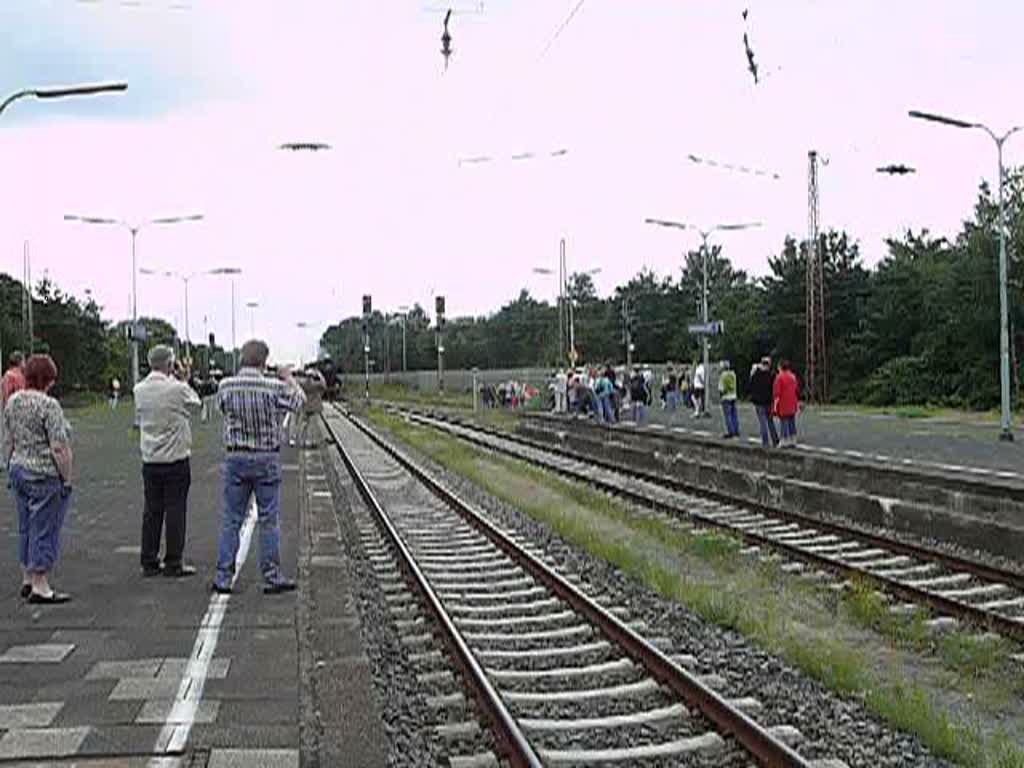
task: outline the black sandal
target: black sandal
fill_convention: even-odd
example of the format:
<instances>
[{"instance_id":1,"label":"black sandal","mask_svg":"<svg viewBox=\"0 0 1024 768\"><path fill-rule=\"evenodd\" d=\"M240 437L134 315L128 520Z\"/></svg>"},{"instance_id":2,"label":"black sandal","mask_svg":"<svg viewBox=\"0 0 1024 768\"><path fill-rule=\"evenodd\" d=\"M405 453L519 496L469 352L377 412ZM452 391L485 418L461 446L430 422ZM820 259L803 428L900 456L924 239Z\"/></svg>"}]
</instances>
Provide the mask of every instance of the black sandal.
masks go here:
<instances>
[{"instance_id":1,"label":"black sandal","mask_svg":"<svg viewBox=\"0 0 1024 768\"><path fill-rule=\"evenodd\" d=\"M49 604L47 605L63 604L69 602L73 598L69 594L53 591L50 595L46 596L33 591L28 598L28 603L33 604Z\"/></svg>"},{"instance_id":2,"label":"black sandal","mask_svg":"<svg viewBox=\"0 0 1024 768\"><path fill-rule=\"evenodd\" d=\"M22 584L20 591L20 597L23 599L27 599L31 595L32 591L31 584Z\"/></svg>"}]
</instances>

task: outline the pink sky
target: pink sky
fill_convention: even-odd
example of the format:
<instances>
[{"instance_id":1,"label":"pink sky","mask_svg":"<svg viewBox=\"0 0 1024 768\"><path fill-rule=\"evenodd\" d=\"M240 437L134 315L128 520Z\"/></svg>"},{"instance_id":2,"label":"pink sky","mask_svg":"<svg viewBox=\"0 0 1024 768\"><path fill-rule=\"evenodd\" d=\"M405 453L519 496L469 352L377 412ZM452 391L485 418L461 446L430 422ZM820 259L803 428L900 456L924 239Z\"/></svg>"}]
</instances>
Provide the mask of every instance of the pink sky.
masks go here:
<instances>
[{"instance_id":1,"label":"pink sky","mask_svg":"<svg viewBox=\"0 0 1024 768\"><path fill-rule=\"evenodd\" d=\"M363 292L382 310L417 301L432 308L432 292L445 293L450 316L493 311L523 288L550 299L555 286L530 272L537 265L554 266L560 236L568 237L570 268L602 267L597 286L604 293L645 266L664 274L678 271L681 250L697 244L697 236L644 226L646 215L705 224L759 219L765 227L723 239L726 254L740 267L761 275L787 233L803 237L806 227L806 152L813 146L831 161L821 174L822 224L851 231L871 264L884 254L883 237L909 226L951 235L970 212L980 179L995 177L995 150L984 134L916 123L905 116L909 108L944 112L1006 128L1024 120L1020 70L1013 60L1024 10L1008 3L971 4L947 0L880 2L589 0L543 60L538 55L575 1L489 0L482 15L455 16L452 26L456 54L444 75L440 53L441 15L413 1L298 2L190 0L191 10L172 10L163 2L130 9L109 1L17 0L0 11L0 27L15 32L15 53L0 53L0 92L55 82L125 78L129 94L73 103L19 102L0 117L0 160L6 186L0 224L0 270L19 274L23 240L31 241L34 267L77 295L90 288L112 319L126 316L130 283L130 237L124 231L63 223L66 212L140 220L202 211L204 223L144 230L139 239L140 266L190 271L219 266L239 266L238 341L250 332L245 300L259 301L254 330L269 339L278 359L311 354L313 334L294 327L299 319L319 326L358 312ZM230 302L226 281L212 277L193 281L190 299L191 337L213 329L223 343L230 339ZM140 276L139 310L183 323L181 284ZM784 179L772 182L691 165L687 153L777 171ZM335 149L314 156L276 152L278 142L327 140ZM755 87L746 69L741 36L747 27L765 80ZM916 178L878 176L874 167L901 161L920 169ZM512 153L569 148L565 158L513 163ZM482 153L498 158L491 164L458 167L457 158ZM1020 162L1023 138L1008 146L1008 163ZM1001 14L995 26L982 11Z\"/></svg>"}]
</instances>

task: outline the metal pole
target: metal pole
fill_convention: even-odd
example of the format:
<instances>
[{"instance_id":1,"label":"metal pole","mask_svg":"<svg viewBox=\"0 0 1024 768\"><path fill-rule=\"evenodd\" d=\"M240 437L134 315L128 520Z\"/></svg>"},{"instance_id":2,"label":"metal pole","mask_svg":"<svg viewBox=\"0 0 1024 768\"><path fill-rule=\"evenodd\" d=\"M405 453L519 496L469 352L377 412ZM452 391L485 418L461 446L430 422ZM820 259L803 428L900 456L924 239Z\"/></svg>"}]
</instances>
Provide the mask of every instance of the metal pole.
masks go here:
<instances>
[{"instance_id":1,"label":"metal pole","mask_svg":"<svg viewBox=\"0 0 1024 768\"><path fill-rule=\"evenodd\" d=\"M237 354L236 331L236 320L235 316L236 312L235 295L235 281L232 277L231 284L231 326L232 348L232 374L237 373Z\"/></svg>"},{"instance_id":2,"label":"metal pole","mask_svg":"<svg viewBox=\"0 0 1024 768\"><path fill-rule=\"evenodd\" d=\"M364 357L365 379L365 398L368 404L370 399L369 380L370 382L369 361L370 339L368 328L364 333Z\"/></svg>"},{"instance_id":3,"label":"metal pole","mask_svg":"<svg viewBox=\"0 0 1024 768\"><path fill-rule=\"evenodd\" d=\"M438 387L440 395L444 393L444 372L443 357L444 353L443 342L443 333L439 327L437 333L438 367Z\"/></svg>"},{"instance_id":4,"label":"metal pole","mask_svg":"<svg viewBox=\"0 0 1024 768\"><path fill-rule=\"evenodd\" d=\"M28 330L28 350L30 356L34 353L34 331L33 302L31 268L31 259L29 242L25 240L24 246L25 291L26 303L26 314Z\"/></svg>"},{"instance_id":5,"label":"metal pole","mask_svg":"<svg viewBox=\"0 0 1024 768\"><path fill-rule=\"evenodd\" d=\"M626 354L627 369L632 367L633 353L633 348L631 332L631 326L629 314L629 296L623 298L623 309L625 328Z\"/></svg>"},{"instance_id":6,"label":"metal pole","mask_svg":"<svg viewBox=\"0 0 1024 768\"><path fill-rule=\"evenodd\" d=\"M1004 203L1004 190L1003 143L1006 137L996 140L999 166L999 188L998 192L999 220L999 269L1000 291L1000 343L1001 365L1000 379L1001 387L1001 427L1000 440L1005 441L1013 441L1010 405L1010 372L1009 347L1007 277L1007 260L1005 236L1006 225Z\"/></svg>"},{"instance_id":7,"label":"metal pole","mask_svg":"<svg viewBox=\"0 0 1024 768\"><path fill-rule=\"evenodd\" d=\"M703 275L702 306L702 321L706 327L708 323L708 252L707 235L702 234L703 242L703 266L702 271ZM709 337L706 332L703 336L704 397L701 415L707 414L707 401L710 390L709 351Z\"/></svg>"},{"instance_id":8,"label":"metal pole","mask_svg":"<svg viewBox=\"0 0 1024 768\"><path fill-rule=\"evenodd\" d=\"M473 410L475 414L478 410L478 389L477 374L477 370L474 366L472 373L473 387Z\"/></svg>"},{"instance_id":9,"label":"metal pole","mask_svg":"<svg viewBox=\"0 0 1024 768\"><path fill-rule=\"evenodd\" d=\"M559 366L563 365L565 361L565 303L565 237L560 240L559 271L559 284L558 303L559 325Z\"/></svg>"},{"instance_id":10,"label":"metal pole","mask_svg":"<svg viewBox=\"0 0 1024 768\"><path fill-rule=\"evenodd\" d=\"M137 280L136 257L136 239L139 228L130 228L132 239L132 333L131 342L132 354L132 379L133 387L138 384L139 378L139 351L137 335L137 303L136 284Z\"/></svg>"},{"instance_id":11,"label":"metal pole","mask_svg":"<svg viewBox=\"0 0 1024 768\"><path fill-rule=\"evenodd\" d=\"M22 251L22 349L29 349L29 291L28 282L29 262L27 254L27 249L30 242L26 241L25 246Z\"/></svg>"},{"instance_id":12,"label":"metal pole","mask_svg":"<svg viewBox=\"0 0 1024 768\"><path fill-rule=\"evenodd\" d=\"M574 319L573 300L567 286L565 298L567 306L569 333L569 353L571 361L571 365L575 368L576 362L575 337L574 334Z\"/></svg>"},{"instance_id":13,"label":"metal pole","mask_svg":"<svg viewBox=\"0 0 1024 768\"><path fill-rule=\"evenodd\" d=\"M407 312L402 314L402 366L403 374L407 373L407 358L406 335Z\"/></svg>"},{"instance_id":14,"label":"metal pole","mask_svg":"<svg viewBox=\"0 0 1024 768\"><path fill-rule=\"evenodd\" d=\"M183 277L184 289L185 311L185 326L186 348L186 359L190 361L191 359L190 331L189 314L189 296L188 291L189 277Z\"/></svg>"}]
</instances>

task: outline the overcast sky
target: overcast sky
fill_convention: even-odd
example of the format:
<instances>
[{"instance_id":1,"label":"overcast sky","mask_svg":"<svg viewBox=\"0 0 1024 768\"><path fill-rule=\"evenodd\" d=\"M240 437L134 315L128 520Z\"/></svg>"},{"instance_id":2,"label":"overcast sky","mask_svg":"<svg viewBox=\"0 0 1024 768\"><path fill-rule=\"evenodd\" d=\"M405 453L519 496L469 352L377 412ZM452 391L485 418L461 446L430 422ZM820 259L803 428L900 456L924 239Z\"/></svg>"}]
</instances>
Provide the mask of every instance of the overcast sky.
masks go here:
<instances>
[{"instance_id":1,"label":"overcast sky","mask_svg":"<svg viewBox=\"0 0 1024 768\"><path fill-rule=\"evenodd\" d=\"M21 100L0 116L0 269L19 276L23 243L30 241L34 272L81 296L89 288L112 320L128 315L130 290L130 235L122 229L64 223L65 212L138 221L201 212L204 222L142 229L138 241L139 266L188 272L230 265L245 271L237 281L237 341L250 335L250 300L255 332L268 338L277 360L309 355L323 326L359 311L363 292L384 310L446 294L450 316L491 312L523 288L550 300L556 285L530 269L556 265L559 237L567 237L570 269L602 268L597 287L605 294L643 267L674 274L698 235L645 226L646 216L706 224L761 220L763 229L724 236L725 254L741 267L761 275L786 234L805 235L807 150L816 147L830 162L821 172L821 225L849 229L872 264L884 255L883 237L913 227L951 235L970 214L980 180L996 176L995 148L985 134L910 121L908 108L943 112L1005 128L1024 120L1022 71L1015 61L1024 6L1009 0L865 0L859 3L794 0L587 0L545 55L540 55L578 0L485 0L483 13L456 14L450 24L455 52L446 74L439 49L443 13L429 0L137 0L3 0L0 4L0 96L27 86L121 79L129 81L127 94L56 102ZM212 329L225 344L231 335L229 282L201 276L190 283L191 337ZM138 308L184 327L183 290L178 281L141 276ZM691 154L778 173L779 181L692 164ZM280 153L278 143L298 140L330 142L332 152ZM755 86L744 55L742 33L747 30L763 79ZM875 175L874 167L895 162L918 167L916 177ZM1024 137L1008 144L1007 163L1021 162ZM492 156L491 163L458 165L459 157ZM318 326L315 334L295 328L299 320ZM514 161L511 155L530 151L539 159Z\"/></svg>"}]
</instances>

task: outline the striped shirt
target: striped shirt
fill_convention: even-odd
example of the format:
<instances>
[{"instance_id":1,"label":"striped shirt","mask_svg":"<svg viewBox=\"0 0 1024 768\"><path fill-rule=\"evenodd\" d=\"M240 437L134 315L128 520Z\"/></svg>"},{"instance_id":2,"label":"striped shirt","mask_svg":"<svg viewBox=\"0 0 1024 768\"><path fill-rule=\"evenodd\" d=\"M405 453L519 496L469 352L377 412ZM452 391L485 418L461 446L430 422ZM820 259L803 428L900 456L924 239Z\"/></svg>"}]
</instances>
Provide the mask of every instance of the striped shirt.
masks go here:
<instances>
[{"instance_id":1,"label":"striped shirt","mask_svg":"<svg viewBox=\"0 0 1024 768\"><path fill-rule=\"evenodd\" d=\"M282 422L286 414L298 412L305 402L305 396L298 385L267 376L258 368L242 367L235 376L226 378L221 382L217 396L217 406L224 416L223 439L225 447L230 450L269 452L279 450Z\"/></svg>"}]
</instances>

